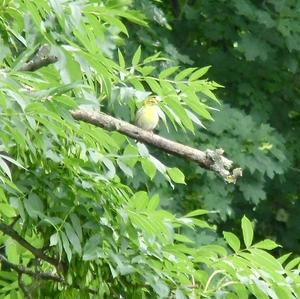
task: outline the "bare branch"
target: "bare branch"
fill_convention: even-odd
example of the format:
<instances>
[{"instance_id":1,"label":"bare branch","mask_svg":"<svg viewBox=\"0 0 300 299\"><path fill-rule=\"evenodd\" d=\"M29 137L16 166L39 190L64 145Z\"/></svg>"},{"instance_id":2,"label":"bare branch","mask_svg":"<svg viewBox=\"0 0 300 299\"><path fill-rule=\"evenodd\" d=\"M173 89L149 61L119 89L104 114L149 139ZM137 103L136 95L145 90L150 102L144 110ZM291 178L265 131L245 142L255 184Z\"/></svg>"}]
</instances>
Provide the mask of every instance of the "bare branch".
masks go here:
<instances>
[{"instance_id":1,"label":"bare branch","mask_svg":"<svg viewBox=\"0 0 300 299\"><path fill-rule=\"evenodd\" d=\"M4 264L11 269L12 269L18 273L19 274L26 274L37 279L50 280L56 281L59 282L64 282L64 279L61 277L55 274L45 272L41 272L37 271L38 272L33 271L30 269L21 265L15 264L8 261L6 257L1 254L0 255L0 261Z\"/></svg>"},{"instance_id":2,"label":"bare branch","mask_svg":"<svg viewBox=\"0 0 300 299\"><path fill-rule=\"evenodd\" d=\"M0 255L0 262L4 264L7 267L15 271L19 274L18 281L20 287L24 293L26 298L31 298L29 292L21 279L22 274L25 274L35 278L35 279L46 280L50 280L62 283L67 286L73 288L75 288L81 290L85 290L92 294L98 294L97 291L89 288L83 288L77 285L68 284L64 279L64 278L59 276L55 274L44 272L37 271L33 271L30 269L21 265L15 264L8 261L6 257L1 254Z\"/></svg>"},{"instance_id":3,"label":"bare branch","mask_svg":"<svg viewBox=\"0 0 300 299\"><path fill-rule=\"evenodd\" d=\"M20 71L34 71L47 65L52 64L58 61L58 57L51 55L50 54L50 49L49 45L43 45L29 62L25 63L19 70Z\"/></svg>"},{"instance_id":4,"label":"bare branch","mask_svg":"<svg viewBox=\"0 0 300 299\"><path fill-rule=\"evenodd\" d=\"M212 170L219 174L225 181L235 183L237 177L242 175L241 171L239 168L231 170L233 162L223 156L224 151L222 149L202 151L167 139L160 136L144 130L129 123L113 117L104 113L92 110L78 109L71 112L74 119L83 121L103 128L107 130L115 130L139 141L157 147L173 155L179 156L197 163L202 167L206 169Z\"/></svg>"},{"instance_id":5,"label":"bare branch","mask_svg":"<svg viewBox=\"0 0 300 299\"><path fill-rule=\"evenodd\" d=\"M41 250L33 246L23 238L11 227L2 222L0 222L0 231L9 236L16 241L21 245L28 250L36 257L48 262L49 263L60 269L62 268L62 265L60 261L47 255Z\"/></svg>"}]
</instances>

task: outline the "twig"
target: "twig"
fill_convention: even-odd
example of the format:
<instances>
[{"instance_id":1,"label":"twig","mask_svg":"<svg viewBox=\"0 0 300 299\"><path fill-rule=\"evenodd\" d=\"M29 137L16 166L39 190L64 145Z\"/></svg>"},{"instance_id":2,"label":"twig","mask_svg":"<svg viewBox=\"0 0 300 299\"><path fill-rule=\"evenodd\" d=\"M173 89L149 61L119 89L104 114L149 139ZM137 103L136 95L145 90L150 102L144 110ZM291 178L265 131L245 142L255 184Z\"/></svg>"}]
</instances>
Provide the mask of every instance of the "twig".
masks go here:
<instances>
[{"instance_id":1,"label":"twig","mask_svg":"<svg viewBox=\"0 0 300 299\"><path fill-rule=\"evenodd\" d=\"M25 63L22 67L19 68L19 71L34 71L47 65L52 64L58 61L58 57L56 56L50 55L50 49L49 45L43 45L29 62Z\"/></svg>"},{"instance_id":2,"label":"twig","mask_svg":"<svg viewBox=\"0 0 300 299\"><path fill-rule=\"evenodd\" d=\"M19 286L23 293L25 298L28 299L32 299L32 298L31 294L22 280L22 273L19 273L18 280L18 282Z\"/></svg>"},{"instance_id":3,"label":"twig","mask_svg":"<svg viewBox=\"0 0 300 299\"><path fill-rule=\"evenodd\" d=\"M107 130L115 130L146 144L152 145L165 151L173 155L176 155L195 162L205 169L213 170L226 180L227 182L234 183L238 177L242 175L241 169L238 168L231 170L232 166L232 161L223 156L224 151L221 149L203 151L178 143L139 128L129 123L113 117L104 113L92 110L78 109L71 112L74 119L83 121L103 128Z\"/></svg>"},{"instance_id":4,"label":"twig","mask_svg":"<svg viewBox=\"0 0 300 299\"><path fill-rule=\"evenodd\" d=\"M88 288L82 288L77 285L68 284L64 279L64 278L59 276L55 274L44 272L37 271L33 271L30 269L21 265L19 265L9 262L6 257L1 254L0 255L0 261L7 267L15 271L19 274L18 282L20 287L24 293L28 292L29 293L26 287L22 281L21 279L21 275L24 274L28 275L35 278L36 279L46 280L50 280L62 283L72 288L75 288L81 290L85 290L92 294L97 294L99 293L95 290ZM30 297L25 297L28 298L32 298Z\"/></svg>"},{"instance_id":5,"label":"twig","mask_svg":"<svg viewBox=\"0 0 300 299\"><path fill-rule=\"evenodd\" d=\"M37 271L38 272L33 271L28 268L21 265L16 264L9 262L6 258L6 257L1 254L0 255L0 261L4 264L11 269L12 269L18 273L19 274L26 274L37 279L50 280L56 281L59 282L64 282L64 279L58 275L45 272L41 272Z\"/></svg>"},{"instance_id":6,"label":"twig","mask_svg":"<svg viewBox=\"0 0 300 299\"><path fill-rule=\"evenodd\" d=\"M49 263L60 269L62 268L62 265L60 261L47 255L41 250L33 246L18 234L13 228L8 225L4 223L0 222L0 231L9 236L16 241L21 245L28 250L36 257L48 262Z\"/></svg>"}]
</instances>

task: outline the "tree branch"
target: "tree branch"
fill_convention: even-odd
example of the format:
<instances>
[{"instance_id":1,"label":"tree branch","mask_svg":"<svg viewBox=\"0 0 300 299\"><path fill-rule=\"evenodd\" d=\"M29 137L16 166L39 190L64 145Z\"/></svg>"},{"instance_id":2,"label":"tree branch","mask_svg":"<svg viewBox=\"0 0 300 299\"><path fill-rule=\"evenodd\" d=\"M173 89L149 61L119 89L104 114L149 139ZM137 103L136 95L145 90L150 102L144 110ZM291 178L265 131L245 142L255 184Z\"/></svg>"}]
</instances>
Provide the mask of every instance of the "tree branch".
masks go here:
<instances>
[{"instance_id":1,"label":"tree branch","mask_svg":"<svg viewBox=\"0 0 300 299\"><path fill-rule=\"evenodd\" d=\"M107 130L115 130L140 141L147 144L152 145L165 151L173 155L176 155L195 162L202 167L213 171L220 175L226 182L235 183L238 177L242 176L242 172L241 168L232 169L233 162L223 156L224 152L223 149L209 150L202 151L167 139L146 131L126 122L103 113L90 110L79 109L71 112L74 118L103 128ZM43 45L33 59L19 69L23 71L33 71L52 63L54 63L59 59L55 56L49 56L50 49L48 45Z\"/></svg>"},{"instance_id":2,"label":"tree branch","mask_svg":"<svg viewBox=\"0 0 300 299\"><path fill-rule=\"evenodd\" d=\"M202 167L206 169L212 170L219 174L225 180L231 183L235 183L237 178L242 175L242 170L238 168L231 170L233 162L223 156L224 151L221 149L203 151L178 143L144 130L129 123L113 117L104 113L92 110L78 109L71 112L74 119L83 121L103 128L107 130L115 130L121 133L138 140L139 141L157 147L173 155L179 156L195 162Z\"/></svg>"},{"instance_id":3,"label":"tree branch","mask_svg":"<svg viewBox=\"0 0 300 299\"><path fill-rule=\"evenodd\" d=\"M76 285L68 284L64 279L64 278L59 276L55 274L44 272L37 271L37 272L33 271L28 268L21 265L14 264L8 261L4 255L0 254L0 261L4 264L11 269L15 271L19 274L26 274L35 278L45 280L50 280L58 282L63 283L71 287L82 290L84 289L88 291L89 293L93 294L97 294L97 291L89 288L82 288ZM59 269L63 269L63 264L59 261L53 258L48 256L41 250L34 247L24 239L15 231L8 225L0 222L0 231L9 236L21 245L27 249L36 257L43 260L48 262L53 265ZM20 285L20 279L19 282Z\"/></svg>"},{"instance_id":4,"label":"tree branch","mask_svg":"<svg viewBox=\"0 0 300 299\"><path fill-rule=\"evenodd\" d=\"M37 271L33 271L30 269L21 265L15 264L8 261L6 257L1 254L0 255L0 262L1 262L7 267L15 271L19 274L18 281L20 287L24 293L25 296L28 296L25 298L32 298L29 296L31 296L29 292L21 279L22 274L25 274L35 278L36 279L46 280L50 280L62 283L67 286L73 288L75 288L81 290L85 290L94 295L98 294L97 291L89 288L82 288L77 285L68 284L63 277L61 277L55 274L44 272Z\"/></svg>"},{"instance_id":5,"label":"tree branch","mask_svg":"<svg viewBox=\"0 0 300 299\"><path fill-rule=\"evenodd\" d=\"M19 274L26 274L37 279L50 280L56 281L59 282L64 282L64 279L61 277L55 274L44 272L37 272L33 271L28 268L21 265L15 264L8 261L6 257L1 254L0 255L0 261L4 264L9 268L14 270L15 271Z\"/></svg>"},{"instance_id":6,"label":"tree branch","mask_svg":"<svg viewBox=\"0 0 300 299\"><path fill-rule=\"evenodd\" d=\"M22 280L22 273L19 273L18 278L18 283L20 288L23 292L25 298L28 299L32 299L32 298L31 294Z\"/></svg>"},{"instance_id":7,"label":"tree branch","mask_svg":"<svg viewBox=\"0 0 300 299\"><path fill-rule=\"evenodd\" d=\"M51 55L50 54L50 49L49 45L43 45L29 62L25 63L20 69L19 67L19 71L34 71L47 65L52 64L58 61L58 57Z\"/></svg>"},{"instance_id":8,"label":"tree branch","mask_svg":"<svg viewBox=\"0 0 300 299\"><path fill-rule=\"evenodd\" d=\"M47 262L60 269L62 268L62 263L58 260L47 255L41 250L33 246L18 234L13 228L8 225L4 223L0 222L0 231L9 236L16 241L25 248L31 252L34 256Z\"/></svg>"}]
</instances>

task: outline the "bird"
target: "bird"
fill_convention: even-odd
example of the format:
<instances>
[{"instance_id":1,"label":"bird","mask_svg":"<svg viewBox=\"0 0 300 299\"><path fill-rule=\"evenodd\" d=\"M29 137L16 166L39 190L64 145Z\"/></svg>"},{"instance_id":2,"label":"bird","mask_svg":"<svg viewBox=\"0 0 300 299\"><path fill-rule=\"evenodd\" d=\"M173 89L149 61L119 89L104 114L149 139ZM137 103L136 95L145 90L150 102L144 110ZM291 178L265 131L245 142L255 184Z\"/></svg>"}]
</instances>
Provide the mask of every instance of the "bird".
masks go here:
<instances>
[{"instance_id":1,"label":"bird","mask_svg":"<svg viewBox=\"0 0 300 299\"><path fill-rule=\"evenodd\" d=\"M152 97L147 98L144 102L142 107L137 111L136 116L136 125L141 128L148 131L152 131L155 129L159 122L159 105L158 107L159 99L156 97L152 96Z\"/></svg>"}]
</instances>

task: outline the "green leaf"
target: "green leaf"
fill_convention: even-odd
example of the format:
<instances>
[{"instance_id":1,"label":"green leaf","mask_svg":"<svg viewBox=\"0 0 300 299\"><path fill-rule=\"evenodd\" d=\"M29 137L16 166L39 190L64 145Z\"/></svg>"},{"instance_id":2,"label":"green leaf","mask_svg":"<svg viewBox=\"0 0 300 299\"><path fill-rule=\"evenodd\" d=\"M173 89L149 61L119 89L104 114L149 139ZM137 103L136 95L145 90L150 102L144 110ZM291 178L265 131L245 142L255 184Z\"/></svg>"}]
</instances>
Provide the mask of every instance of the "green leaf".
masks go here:
<instances>
[{"instance_id":1,"label":"green leaf","mask_svg":"<svg viewBox=\"0 0 300 299\"><path fill-rule=\"evenodd\" d=\"M141 156L141 157L148 158L149 156L149 152L145 144L138 142L137 145L138 151Z\"/></svg>"},{"instance_id":2,"label":"green leaf","mask_svg":"<svg viewBox=\"0 0 300 299\"><path fill-rule=\"evenodd\" d=\"M252 225L249 219L245 216L243 216L241 224L243 235L244 242L247 248L249 248L251 246L253 239L253 230Z\"/></svg>"},{"instance_id":3,"label":"green leaf","mask_svg":"<svg viewBox=\"0 0 300 299\"><path fill-rule=\"evenodd\" d=\"M262 249L271 250L281 246L277 244L272 240L266 239L268 240L264 240L257 243L253 245L253 247Z\"/></svg>"},{"instance_id":4,"label":"green leaf","mask_svg":"<svg viewBox=\"0 0 300 299\"><path fill-rule=\"evenodd\" d=\"M128 37L129 36L126 26L117 18L111 17L113 16L108 16L102 15L102 18L112 25L114 25L116 27Z\"/></svg>"},{"instance_id":5,"label":"green leaf","mask_svg":"<svg viewBox=\"0 0 300 299\"><path fill-rule=\"evenodd\" d=\"M219 101L213 92L208 88L204 86L204 87L201 88L201 92L205 95L219 104L221 103Z\"/></svg>"},{"instance_id":6,"label":"green leaf","mask_svg":"<svg viewBox=\"0 0 300 299\"><path fill-rule=\"evenodd\" d=\"M44 206L42 201L41 200L36 194L32 192L32 193L29 194L27 199L24 200L24 206L29 216L35 220L38 218L36 217L43 217Z\"/></svg>"},{"instance_id":7,"label":"green leaf","mask_svg":"<svg viewBox=\"0 0 300 299\"><path fill-rule=\"evenodd\" d=\"M286 254L285 254L279 257L278 260L281 264L284 264L285 262L289 257L292 253L288 253Z\"/></svg>"},{"instance_id":8,"label":"green leaf","mask_svg":"<svg viewBox=\"0 0 300 299\"><path fill-rule=\"evenodd\" d=\"M186 98L185 96L184 99L184 100L191 110L192 110L200 116L204 118L209 120L213 120L212 116L210 114L208 111L208 106L200 102L197 96L193 91L189 90L185 91L187 94Z\"/></svg>"},{"instance_id":9,"label":"green leaf","mask_svg":"<svg viewBox=\"0 0 300 299\"><path fill-rule=\"evenodd\" d=\"M57 232L53 234L52 234L50 238L50 244L48 245L53 246L54 246L58 244L59 238L60 238L58 233Z\"/></svg>"},{"instance_id":10,"label":"green leaf","mask_svg":"<svg viewBox=\"0 0 300 299\"><path fill-rule=\"evenodd\" d=\"M159 79L162 79L167 77L174 73L179 68L178 66L175 66L168 68L162 71L159 75Z\"/></svg>"},{"instance_id":11,"label":"green leaf","mask_svg":"<svg viewBox=\"0 0 300 299\"><path fill-rule=\"evenodd\" d=\"M153 288L160 298L166 298L168 296L169 292L169 288L166 283L163 282L163 280L159 279L158 278L153 286Z\"/></svg>"},{"instance_id":12,"label":"green leaf","mask_svg":"<svg viewBox=\"0 0 300 299\"><path fill-rule=\"evenodd\" d=\"M169 107L176 115L178 118L180 126L182 124L191 131L194 132L194 129L193 124L191 120L188 116L185 109L183 107L181 103L175 98L170 98L166 97L165 100L165 101Z\"/></svg>"},{"instance_id":13,"label":"green leaf","mask_svg":"<svg viewBox=\"0 0 300 299\"><path fill-rule=\"evenodd\" d=\"M153 196L152 196L147 206L147 210L149 211L153 211L156 210L160 202L160 199L158 194L157 194Z\"/></svg>"},{"instance_id":14,"label":"green leaf","mask_svg":"<svg viewBox=\"0 0 300 299\"><path fill-rule=\"evenodd\" d=\"M208 228L214 230L215 230L215 227L208 224L206 221L194 218L184 218L186 219L190 219L194 225L195 225L201 228Z\"/></svg>"},{"instance_id":15,"label":"green leaf","mask_svg":"<svg viewBox=\"0 0 300 299\"><path fill-rule=\"evenodd\" d=\"M141 191L137 192L130 198L128 206L129 208L137 210L142 210L146 209L148 200L148 196L146 192L144 191Z\"/></svg>"},{"instance_id":16,"label":"green leaf","mask_svg":"<svg viewBox=\"0 0 300 299\"><path fill-rule=\"evenodd\" d=\"M61 231L60 234L62 242L63 247L65 252L67 256L68 261L70 262L72 257L72 253L71 251L69 242L65 233Z\"/></svg>"},{"instance_id":17,"label":"green leaf","mask_svg":"<svg viewBox=\"0 0 300 299\"><path fill-rule=\"evenodd\" d=\"M238 237L234 234L233 233L224 231L223 234L224 237L229 246L235 251L233 252L238 252L240 249L240 241Z\"/></svg>"},{"instance_id":18,"label":"green leaf","mask_svg":"<svg viewBox=\"0 0 300 299\"><path fill-rule=\"evenodd\" d=\"M129 10L125 11L123 10L119 10L118 13L121 16L125 18L129 21L133 23L135 23L141 26L146 26L148 25L147 21L142 18L144 18L146 17L142 14L134 10Z\"/></svg>"},{"instance_id":19,"label":"green leaf","mask_svg":"<svg viewBox=\"0 0 300 299\"><path fill-rule=\"evenodd\" d=\"M4 278L2 279L13 281L17 279L17 273L14 273L6 271L0 271L0 278Z\"/></svg>"},{"instance_id":20,"label":"green leaf","mask_svg":"<svg viewBox=\"0 0 300 299\"><path fill-rule=\"evenodd\" d=\"M161 88L159 84L155 79L151 77L147 77L146 79L145 77L145 80L153 92L157 94L161 94Z\"/></svg>"},{"instance_id":21,"label":"green leaf","mask_svg":"<svg viewBox=\"0 0 300 299\"><path fill-rule=\"evenodd\" d=\"M211 66L208 66L201 68L197 70L194 73L193 72L189 78L189 81L193 81L198 79L203 76L203 75L207 73L207 72Z\"/></svg>"},{"instance_id":22,"label":"green leaf","mask_svg":"<svg viewBox=\"0 0 300 299\"><path fill-rule=\"evenodd\" d=\"M101 248L99 247L101 239L99 235L93 235L86 243L83 250L83 259L84 261L88 261L97 259L103 255Z\"/></svg>"},{"instance_id":23,"label":"green leaf","mask_svg":"<svg viewBox=\"0 0 300 299\"><path fill-rule=\"evenodd\" d=\"M136 66L139 62L141 57L141 46L139 46L136 51L132 59L132 66Z\"/></svg>"},{"instance_id":24,"label":"green leaf","mask_svg":"<svg viewBox=\"0 0 300 299\"><path fill-rule=\"evenodd\" d=\"M107 172L104 175L106 178L110 180L111 179L116 175L116 170L114 165L112 161L109 159L103 156L102 158L101 156L101 160L106 167L107 168Z\"/></svg>"},{"instance_id":25,"label":"green leaf","mask_svg":"<svg viewBox=\"0 0 300 299\"><path fill-rule=\"evenodd\" d=\"M139 152L136 147L135 147L130 144L128 144L125 148L123 154L122 159L129 167L133 168L138 161L139 156Z\"/></svg>"},{"instance_id":26,"label":"green leaf","mask_svg":"<svg viewBox=\"0 0 300 299\"><path fill-rule=\"evenodd\" d=\"M66 234L70 242L74 248L75 252L76 251L80 256L82 251L80 242L78 237L73 228L70 224L66 222L65 225L64 224Z\"/></svg>"},{"instance_id":27,"label":"green leaf","mask_svg":"<svg viewBox=\"0 0 300 299\"><path fill-rule=\"evenodd\" d=\"M272 284L272 289L274 289L279 299L293 298L293 294L291 293L290 288L289 286L285 286L283 285L279 286L276 282Z\"/></svg>"},{"instance_id":28,"label":"green leaf","mask_svg":"<svg viewBox=\"0 0 300 299\"><path fill-rule=\"evenodd\" d=\"M162 60L166 60L164 59L160 57L159 57L161 53L162 52L158 52L153 55L146 58L145 57L144 63L146 64L152 62Z\"/></svg>"},{"instance_id":29,"label":"green leaf","mask_svg":"<svg viewBox=\"0 0 300 299\"><path fill-rule=\"evenodd\" d=\"M183 243L190 243L190 244L194 243L194 241L184 235L179 234L175 234L174 237L175 240Z\"/></svg>"},{"instance_id":30,"label":"green leaf","mask_svg":"<svg viewBox=\"0 0 300 299\"><path fill-rule=\"evenodd\" d=\"M6 155L0 154L0 156L1 158L6 160L15 165L23 169L25 169L19 162L14 159L13 159Z\"/></svg>"},{"instance_id":31,"label":"green leaf","mask_svg":"<svg viewBox=\"0 0 300 299\"><path fill-rule=\"evenodd\" d=\"M176 299L187 299L187 298L184 294L180 289L176 289L175 296Z\"/></svg>"},{"instance_id":32,"label":"green leaf","mask_svg":"<svg viewBox=\"0 0 300 299\"><path fill-rule=\"evenodd\" d=\"M16 216L16 212L14 208L12 208L9 204L5 203L0 203L0 213L5 216L9 218L15 217Z\"/></svg>"},{"instance_id":33,"label":"green leaf","mask_svg":"<svg viewBox=\"0 0 300 299\"><path fill-rule=\"evenodd\" d=\"M0 167L4 173L8 176L11 181L12 179L11 172L9 167L4 160L0 157Z\"/></svg>"},{"instance_id":34,"label":"green leaf","mask_svg":"<svg viewBox=\"0 0 300 299\"><path fill-rule=\"evenodd\" d=\"M7 198L5 194L3 189L1 187L0 190L0 201L7 202Z\"/></svg>"},{"instance_id":35,"label":"green leaf","mask_svg":"<svg viewBox=\"0 0 300 299\"><path fill-rule=\"evenodd\" d=\"M179 73L175 76L175 81L179 81L183 79L189 75L195 70L198 68L188 68L184 70Z\"/></svg>"},{"instance_id":36,"label":"green leaf","mask_svg":"<svg viewBox=\"0 0 300 299\"><path fill-rule=\"evenodd\" d=\"M191 212L190 212L183 217L193 217L203 215L210 213L209 211L202 209L198 209L196 210L195 210Z\"/></svg>"},{"instance_id":37,"label":"green leaf","mask_svg":"<svg viewBox=\"0 0 300 299\"><path fill-rule=\"evenodd\" d=\"M264 271L268 271L271 276L275 279L279 281L285 281L285 278L279 274L279 273L283 271L283 267L282 266L272 255L267 252L260 249L254 248L252 248L248 249L250 253L244 252L239 252L239 255L244 257L251 262L251 266L258 267L264 270Z\"/></svg>"},{"instance_id":38,"label":"green leaf","mask_svg":"<svg viewBox=\"0 0 300 299\"><path fill-rule=\"evenodd\" d=\"M176 183L182 184L186 184L185 181L185 177L183 173L178 168L174 167L175 168L167 168L167 172L171 179Z\"/></svg>"},{"instance_id":39,"label":"green leaf","mask_svg":"<svg viewBox=\"0 0 300 299\"><path fill-rule=\"evenodd\" d=\"M243 284L238 284L238 283L233 285L233 290L237 295L237 299L248 299L249 297L249 293L245 285Z\"/></svg>"},{"instance_id":40,"label":"green leaf","mask_svg":"<svg viewBox=\"0 0 300 299\"><path fill-rule=\"evenodd\" d=\"M154 236L159 237L159 232L155 230L154 221L152 218L151 220L146 217L139 214L135 212L129 211L128 210L128 214L131 221L134 226L139 229L143 230L146 234Z\"/></svg>"},{"instance_id":41,"label":"green leaf","mask_svg":"<svg viewBox=\"0 0 300 299\"><path fill-rule=\"evenodd\" d=\"M150 177L151 181L153 179L156 173L156 168L154 164L148 159L146 158L145 158L141 159L141 161L142 167L145 173L146 174Z\"/></svg>"},{"instance_id":42,"label":"green leaf","mask_svg":"<svg viewBox=\"0 0 300 299\"><path fill-rule=\"evenodd\" d=\"M36 27L39 28L39 27L42 22L42 20L39 13L34 4L30 2L26 2L27 10L29 11L32 18L35 23Z\"/></svg>"},{"instance_id":43,"label":"green leaf","mask_svg":"<svg viewBox=\"0 0 300 299\"><path fill-rule=\"evenodd\" d=\"M126 66L124 58L122 52L121 53L120 49L118 49L118 54L119 64L122 69L125 69Z\"/></svg>"},{"instance_id":44,"label":"green leaf","mask_svg":"<svg viewBox=\"0 0 300 299\"><path fill-rule=\"evenodd\" d=\"M133 173L132 168L128 166L119 159L117 159L117 163L119 167L124 173L125 175L129 177L133 177Z\"/></svg>"},{"instance_id":45,"label":"green leaf","mask_svg":"<svg viewBox=\"0 0 300 299\"><path fill-rule=\"evenodd\" d=\"M156 68L153 66L148 65L143 67L138 67L137 69L143 76L147 76L151 74Z\"/></svg>"},{"instance_id":46,"label":"green leaf","mask_svg":"<svg viewBox=\"0 0 300 299\"><path fill-rule=\"evenodd\" d=\"M298 265L299 265L300 261L300 257L297 257L295 258L288 263L285 267L285 270L288 271L292 270L293 269Z\"/></svg>"},{"instance_id":47,"label":"green leaf","mask_svg":"<svg viewBox=\"0 0 300 299\"><path fill-rule=\"evenodd\" d=\"M5 253L7 256L7 258L10 262L18 264L20 261L20 253L18 251L18 243L14 241L10 241L12 242L8 242L5 247Z\"/></svg>"}]
</instances>

